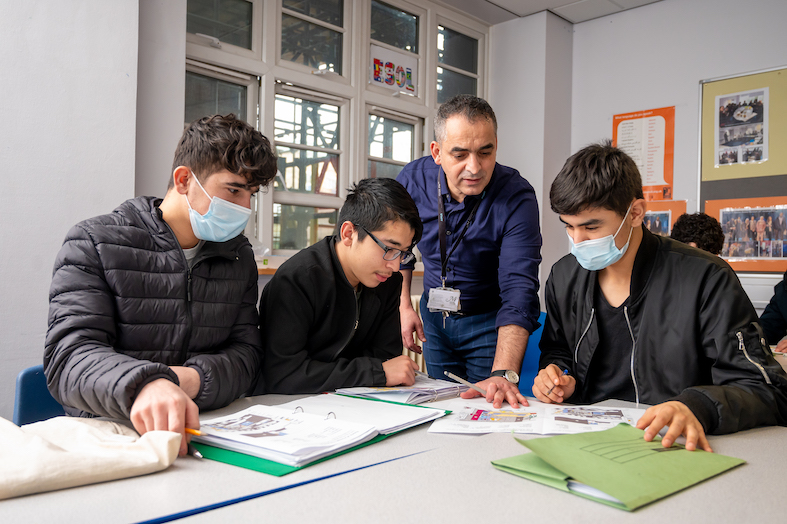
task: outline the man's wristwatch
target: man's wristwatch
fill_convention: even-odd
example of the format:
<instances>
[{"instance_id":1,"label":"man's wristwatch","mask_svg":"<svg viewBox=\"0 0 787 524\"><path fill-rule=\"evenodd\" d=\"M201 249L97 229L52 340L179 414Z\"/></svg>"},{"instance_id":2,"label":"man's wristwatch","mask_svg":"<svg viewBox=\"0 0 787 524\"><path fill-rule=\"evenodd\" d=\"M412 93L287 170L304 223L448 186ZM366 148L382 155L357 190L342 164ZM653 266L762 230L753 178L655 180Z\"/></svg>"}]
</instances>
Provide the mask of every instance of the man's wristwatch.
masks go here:
<instances>
[{"instance_id":1,"label":"man's wristwatch","mask_svg":"<svg viewBox=\"0 0 787 524\"><path fill-rule=\"evenodd\" d=\"M503 377L509 382L517 385L519 381L519 377L518 373L512 370L494 370L490 375L490 377Z\"/></svg>"}]
</instances>

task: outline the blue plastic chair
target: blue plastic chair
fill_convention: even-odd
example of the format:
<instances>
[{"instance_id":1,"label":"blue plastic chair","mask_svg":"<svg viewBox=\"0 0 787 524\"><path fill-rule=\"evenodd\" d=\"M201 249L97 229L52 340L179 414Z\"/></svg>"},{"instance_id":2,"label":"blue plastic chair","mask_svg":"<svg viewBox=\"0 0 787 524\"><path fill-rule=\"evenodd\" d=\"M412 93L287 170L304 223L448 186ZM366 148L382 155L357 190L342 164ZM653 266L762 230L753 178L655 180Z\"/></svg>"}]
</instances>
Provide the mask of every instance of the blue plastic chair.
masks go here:
<instances>
[{"instance_id":1,"label":"blue plastic chair","mask_svg":"<svg viewBox=\"0 0 787 524\"><path fill-rule=\"evenodd\" d=\"M520 380L519 387L521 392L527 396L532 396L531 389L535 378L538 373L539 369L540 350L539 345L546 319L546 312L541 312L538 319L541 326L531 334L529 337L525 355L520 373Z\"/></svg>"},{"instance_id":2,"label":"blue plastic chair","mask_svg":"<svg viewBox=\"0 0 787 524\"><path fill-rule=\"evenodd\" d=\"M17 377L13 421L18 426L48 419L57 416L65 415L64 409L52 396L47 387L42 364L22 370Z\"/></svg>"}]
</instances>

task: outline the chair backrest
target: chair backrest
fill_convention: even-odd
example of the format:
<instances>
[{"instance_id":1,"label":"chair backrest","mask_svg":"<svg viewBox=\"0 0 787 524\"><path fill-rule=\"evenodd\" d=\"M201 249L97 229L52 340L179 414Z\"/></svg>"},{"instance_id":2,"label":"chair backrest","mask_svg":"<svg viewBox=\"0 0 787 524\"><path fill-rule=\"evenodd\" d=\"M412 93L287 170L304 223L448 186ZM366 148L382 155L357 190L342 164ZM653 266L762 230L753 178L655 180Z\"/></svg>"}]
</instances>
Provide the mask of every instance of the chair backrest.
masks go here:
<instances>
[{"instance_id":1,"label":"chair backrest","mask_svg":"<svg viewBox=\"0 0 787 524\"><path fill-rule=\"evenodd\" d=\"M22 370L17 377L13 421L18 426L40 421L65 414L63 407L53 398L47 387L42 364Z\"/></svg>"},{"instance_id":2,"label":"chair backrest","mask_svg":"<svg viewBox=\"0 0 787 524\"><path fill-rule=\"evenodd\" d=\"M532 389L533 382L539 370L540 351L539 346L540 341L546 319L546 312L541 312L538 319L541 326L532 333L529 337L525 355L520 374L520 379L519 388L523 395L528 396L532 396Z\"/></svg>"}]
</instances>

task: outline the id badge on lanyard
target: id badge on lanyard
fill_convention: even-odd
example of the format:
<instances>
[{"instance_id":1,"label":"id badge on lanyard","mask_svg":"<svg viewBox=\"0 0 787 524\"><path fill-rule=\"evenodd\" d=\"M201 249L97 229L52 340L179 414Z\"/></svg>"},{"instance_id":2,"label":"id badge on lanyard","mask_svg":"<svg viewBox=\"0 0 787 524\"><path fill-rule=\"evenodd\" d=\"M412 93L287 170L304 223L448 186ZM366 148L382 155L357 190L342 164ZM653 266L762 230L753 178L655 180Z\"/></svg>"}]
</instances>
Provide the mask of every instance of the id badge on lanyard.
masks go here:
<instances>
[{"instance_id":1,"label":"id badge on lanyard","mask_svg":"<svg viewBox=\"0 0 787 524\"><path fill-rule=\"evenodd\" d=\"M430 288L427 306L431 312L443 312L443 323L445 328L445 319L450 312L457 312L461 310L461 294L460 290L452 288L446 286L446 266L449 258L461 241L473 219L483 197L477 201L461 233L455 241L450 253L447 253L446 244L446 231L445 208L442 197L440 172L438 172L437 186L438 192L438 226L441 260L441 288Z\"/></svg>"}]
</instances>

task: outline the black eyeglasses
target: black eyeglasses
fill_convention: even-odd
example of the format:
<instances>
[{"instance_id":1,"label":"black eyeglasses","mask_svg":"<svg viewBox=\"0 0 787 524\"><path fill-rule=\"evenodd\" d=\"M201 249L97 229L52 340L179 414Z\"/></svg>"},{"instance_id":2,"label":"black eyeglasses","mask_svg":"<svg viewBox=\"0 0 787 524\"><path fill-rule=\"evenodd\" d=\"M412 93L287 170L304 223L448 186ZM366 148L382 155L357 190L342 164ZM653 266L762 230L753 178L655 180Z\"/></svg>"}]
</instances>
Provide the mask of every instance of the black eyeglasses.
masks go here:
<instances>
[{"instance_id":1,"label":"black eyeglasses","mask_svg":"<svg viewBox=\"0 0 787 524\"><path fill-rule=\"evenodd\" d=\"M357 226L364 230L374 242L384 250L383 260L392 261L400 257L401 257L401 264L407 264L411 262L415 259L415 255L409 250L402 250L390 247L386 245L376 237L363 226Z\"/></svg>"}]
</instances>

